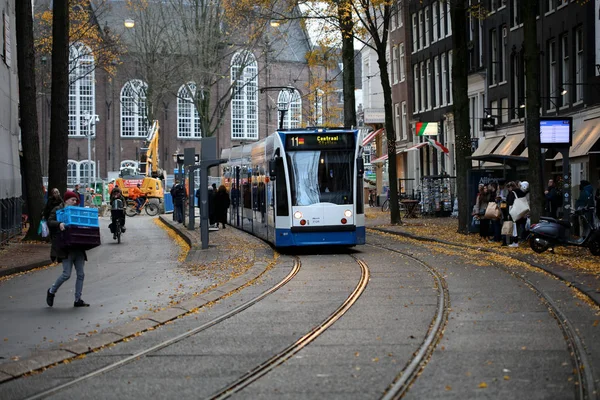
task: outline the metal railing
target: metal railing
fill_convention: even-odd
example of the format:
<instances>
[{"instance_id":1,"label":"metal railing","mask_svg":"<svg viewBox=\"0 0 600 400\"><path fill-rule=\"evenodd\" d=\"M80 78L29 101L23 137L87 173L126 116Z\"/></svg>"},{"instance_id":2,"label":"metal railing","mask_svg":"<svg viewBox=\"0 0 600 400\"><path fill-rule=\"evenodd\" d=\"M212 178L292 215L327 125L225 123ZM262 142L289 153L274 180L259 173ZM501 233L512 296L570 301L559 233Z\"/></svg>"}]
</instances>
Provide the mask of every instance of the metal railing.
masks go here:
<instances>
[{"instance_id":1,"label":"metal railing","mask_svg":"<svg viewBox=\"0 0 600 400\"><path fill-rule=\"evenodd\" d=\"M0 199L0 245L3 245L16 236L22 233L23 221L23 215L22 211L23 201L21 198Z\"/></svg>"}]
</instances>

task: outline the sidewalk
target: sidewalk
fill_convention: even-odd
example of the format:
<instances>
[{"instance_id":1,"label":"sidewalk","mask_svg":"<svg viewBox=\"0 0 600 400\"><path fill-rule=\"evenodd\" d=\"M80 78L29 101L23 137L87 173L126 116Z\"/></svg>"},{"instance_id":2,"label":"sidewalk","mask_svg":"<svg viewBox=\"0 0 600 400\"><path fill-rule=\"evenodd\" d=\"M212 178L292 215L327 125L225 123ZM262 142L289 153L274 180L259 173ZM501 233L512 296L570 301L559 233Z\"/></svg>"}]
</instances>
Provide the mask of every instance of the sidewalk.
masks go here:
<instances>
[{"instance_id":1,"label":"sidewalk","mask_svg":"<svg viewBox=\"0 0 600 400\"><path fill-rule=\"evenodd\" d=\"M31 356L13 361L4 359L0 366L0 383L17 378L30 372L51 366L85 354L157 327L184 315L193 312L206 304L222 298L260 276L274 261L275 253L267 244L241 231L231 228L210 232L210 246L205 251L201 249L199 228L190 232L184 226L173 221L170 215L158 217L157 222L162 222L172 238L181 244L182 239L188 246L184 245L179 257L180 268L185 269L187 273L200 277L210 277L211 284L205 287L191 288L181 301L172 301L164 306L125 323L115 325L73 341L59 343L48 349L34 351ZM14 243L1 250L2 264L6 266L1 269L6 275L11 271L33 269L32 265L43 261L45 265L49 264L49 244Z\"/></svg>"},{"instance_id":2,"label":"sidewalk","mask_svg":"<svg viewBox=\"0 0 600 400\"><path fill-rule=\"evenodd\" d=\"M36 268L46 266L51 264L50 255L50 243L34 242L26 243L15 241L10 241L7 245L0 248L0 277L11 275L21 272L25 272Z\"/></svg>"},{"instance_id":3,"label":"sidewalk","mask_svg":"<svg viewBox=\"0 0 600 400\"><path fill-rule=\"evenodd\" d=\"M600 257L593 256L587 248L575 247L557 247L554 255L548 251L539 255L531 250L528 243L521 244L519 248L501 247L499 243L495 243L482 240L478 234L461 235L457 233L458 222L456 218L444 217L440 218L426 217L403 219L401 225L391 225L390 220L390 213L381 211L380 207L366 208L365 212L366 220L366 227L375 230L402 236L420 241L431 242L467 248L478 251L507 256L541 269L555 276L576 288L587 295L593 301L600 306Z\"/></svg>"}]
</instances>

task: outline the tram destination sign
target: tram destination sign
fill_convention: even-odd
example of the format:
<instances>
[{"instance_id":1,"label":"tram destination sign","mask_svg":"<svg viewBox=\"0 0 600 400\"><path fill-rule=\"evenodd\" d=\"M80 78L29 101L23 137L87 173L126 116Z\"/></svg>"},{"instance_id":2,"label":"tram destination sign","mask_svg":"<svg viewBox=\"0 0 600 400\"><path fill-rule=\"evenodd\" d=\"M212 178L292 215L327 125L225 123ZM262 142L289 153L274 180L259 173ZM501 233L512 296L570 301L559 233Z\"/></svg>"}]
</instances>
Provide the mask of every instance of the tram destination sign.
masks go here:
<instances>
[{"instance_id":1,"label":"tram destination sign","mask_svg":"<svg viewBox=\"0 0 600 400\"><path fill-rule=\"evenodd\" d=\"M540 146L544 148L553 147L570 147L572 144L572 117L540 117Z\"/></svg>"},{"instance_id":2,"label":"tram destination sign","mask_svg":"<svg viewBox=\"0 0 600 400\"><path fill-rule=\"evenodd\" d=\"M327 133L317 134L313 133L309 134L303 133L286 135L286 150L323 150L325 149L340 150L354 149L355 144L353 132L343 132L341 133Z\"/></svg>"}]
</instances>

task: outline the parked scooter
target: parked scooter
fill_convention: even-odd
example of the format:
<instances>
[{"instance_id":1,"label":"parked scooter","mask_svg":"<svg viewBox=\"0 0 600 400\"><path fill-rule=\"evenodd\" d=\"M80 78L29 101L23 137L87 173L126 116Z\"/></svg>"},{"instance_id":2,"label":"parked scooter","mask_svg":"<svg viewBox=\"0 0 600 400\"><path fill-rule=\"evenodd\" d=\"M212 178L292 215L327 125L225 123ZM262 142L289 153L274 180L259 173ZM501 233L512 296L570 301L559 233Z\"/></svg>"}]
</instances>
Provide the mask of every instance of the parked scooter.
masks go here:
<instances>
[{"instance_id":1,"label":"parked scooter","mask_svg":"<svg viewBox=\"0 0 600 400\"><path fill-rule=\"evenodd\" d=\"M537 253L542 253L550 248L561 245L564 246L571 246L588 247L591 253L596 256L600 256L600 230L587 220L586 214L595 208L591 207L585 207L575 211L573 215L580 218L580 227L583 231L582 237L574 237L572 234L572 227L569 221L558 220L550 217L541 217L539 224L533 224L530 228L530 235L529 240L531 249Z\"/></svg>"}]
</instances>

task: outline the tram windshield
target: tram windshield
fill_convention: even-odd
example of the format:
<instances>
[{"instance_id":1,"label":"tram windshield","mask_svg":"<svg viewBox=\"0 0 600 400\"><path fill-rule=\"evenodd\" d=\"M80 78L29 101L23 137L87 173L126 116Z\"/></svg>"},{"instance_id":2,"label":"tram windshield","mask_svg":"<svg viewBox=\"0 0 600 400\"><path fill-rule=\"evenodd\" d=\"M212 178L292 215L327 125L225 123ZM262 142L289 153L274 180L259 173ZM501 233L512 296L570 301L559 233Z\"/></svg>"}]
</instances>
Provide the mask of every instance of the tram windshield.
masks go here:
<instances>
[{"instance_id":1,"label":"tram windshield","mask_svg":"<svg viewBox=\"0 0 600 400\"><path fill-rule=\"evenodd\" d=\"M288 152L288 165L290 172L290 185L292 192L292 206L307 206L320 203L347 204L352 203L352 178L354 169L353 154L347 150L343 151L329 150L325 151L310 151Z\"/></svg>"}]
</instances>

